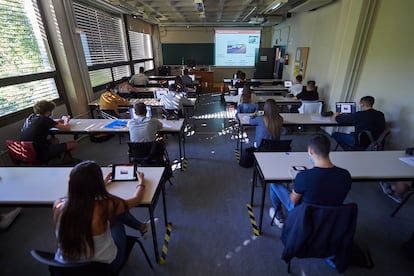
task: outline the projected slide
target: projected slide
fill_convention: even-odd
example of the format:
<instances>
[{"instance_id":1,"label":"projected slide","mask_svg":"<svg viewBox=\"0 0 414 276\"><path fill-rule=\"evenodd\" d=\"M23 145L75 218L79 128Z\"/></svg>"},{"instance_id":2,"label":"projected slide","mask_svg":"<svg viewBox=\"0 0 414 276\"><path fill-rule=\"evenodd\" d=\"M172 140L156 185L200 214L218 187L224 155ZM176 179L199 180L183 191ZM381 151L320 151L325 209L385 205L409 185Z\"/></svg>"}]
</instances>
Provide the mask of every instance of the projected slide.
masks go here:
<instances>
[{"instance_id":1,"label":"projected slide","mask_svg":"<svg viewBox=\"0 0 414 276\"><path fill-rule=\"evenodd\" d=\"M260 30L215 30L215 66L255 66L255 57L256 49L260 47Z\"/></svg>"}]
</instances>

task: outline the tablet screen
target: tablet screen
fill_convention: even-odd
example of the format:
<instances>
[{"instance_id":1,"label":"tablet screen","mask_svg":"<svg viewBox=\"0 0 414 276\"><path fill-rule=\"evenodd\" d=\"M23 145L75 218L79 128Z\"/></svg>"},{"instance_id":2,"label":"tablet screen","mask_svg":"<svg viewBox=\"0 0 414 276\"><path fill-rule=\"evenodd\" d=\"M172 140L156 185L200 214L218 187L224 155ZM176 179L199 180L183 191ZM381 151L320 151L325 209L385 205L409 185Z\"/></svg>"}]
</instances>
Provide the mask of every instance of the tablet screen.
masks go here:
<instances>
[{"instance_id":1,"label":"tablet screen","mask_svg":"<svg viewBox=\"0 0 414 276\"><path fill-rule=\"evenodd\" d=\"M136 168L134 164L119 164L117 165L113 165L112 176L112 180L115 181L122 181L135 180L137 179L136 172Z\"/></svg>"}]
</instances>

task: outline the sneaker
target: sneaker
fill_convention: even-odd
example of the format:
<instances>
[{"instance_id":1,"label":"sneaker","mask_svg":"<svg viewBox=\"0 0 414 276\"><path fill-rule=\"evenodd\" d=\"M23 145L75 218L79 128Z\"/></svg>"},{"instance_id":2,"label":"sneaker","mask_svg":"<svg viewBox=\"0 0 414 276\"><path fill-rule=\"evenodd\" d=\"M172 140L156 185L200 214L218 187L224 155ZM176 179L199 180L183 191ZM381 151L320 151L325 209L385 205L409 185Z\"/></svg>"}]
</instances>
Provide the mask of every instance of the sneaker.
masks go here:
<instances>
[{"instance_id":1,"label":"sneaker","mask_svg":"<svg viewBox=\"0 0 414 276\"><path fill-rule=\"evenodd\" d=\"M392 194L391 186L390 183L384 181L380 181L379 183L382 190L384 194L388 195Z\"/></svg>"},{"instance_id":2,"label":"sneaker","mask_svg":"<svg viewBox=\"0 0 414 276\"><path fill-rule=\"evenodd\" d=\"M278 228L283 228L283 220L279 214L279 213L276 214L276 218L275 216L275 212L276 212L274 208L272 206L269 210L269 215L272 220L274 218L273 222L275 223Z\"/></svg>"},{"instance_id":3,"label":"sneaker","mask_svg":"<svg viewBox=\"0 0 414 276\"><path fill-rule=\"evenodd\" d=\"M2 214L0 217L0 229L6 229L12 224L15 219L20 213L22 209L23 208L17 208L5 214Z\"/></svg>"},{"instance_id":4,"label":"sneaker","mask_svg":"<svg viewBox=\"0 0 414 276\"><path fill-rule=\"evenodd\" d=\"M141 230L141 234L144 240L148 239L148 238L152 233L151 225L151 221L149 220L145 222L145 228L142 232ZM155 226L157 224L159 219L158 218L154 218L154 222Z\"/></svg>"}]
</instances>

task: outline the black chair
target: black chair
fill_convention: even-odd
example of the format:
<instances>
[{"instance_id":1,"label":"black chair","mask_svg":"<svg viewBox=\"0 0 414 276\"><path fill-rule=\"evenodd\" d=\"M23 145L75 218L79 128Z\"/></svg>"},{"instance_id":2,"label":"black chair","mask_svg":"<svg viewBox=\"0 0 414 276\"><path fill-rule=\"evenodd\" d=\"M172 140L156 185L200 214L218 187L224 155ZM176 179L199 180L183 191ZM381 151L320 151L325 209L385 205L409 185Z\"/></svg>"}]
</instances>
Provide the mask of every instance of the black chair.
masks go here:
<instances>
[{"instance_id":1,"label":"black chair","mask_svg":"<svg viewBox=\"0 0 414 276\"><path fill-rule=\"evenodd\" d=\"M150 166L159 167L165 167L165 178L172 186L172 183L170 179L173 175L168 154L163 140L156 140L158 141L137 143L129 142L128 144L129 148L128 152L129 162L137 165L138 166L146 167Z\"/></svg>"},{"instance_id":2,"label":"black chair","mask_svg":"<svg viewBox=\"0 0 414 276\"><path fill-rule=\"evenodd\" d=\"M31 250L31 254L33 258L39 262L48 266L50 275L55 276L113 276L118 275L121 271L112 271L109 264L97 262L69 263L60 263L54 259L55 252L48 252L37 250ZM127 236L127 256L129 256L136 241L138 243L151 269L153 269L153 266L145 249L142 243L137 237ZM125 262L121 267L121 269L125 264Z\"/></svg>"},{"instance_id":3,"label":"black chair","mask_svg":"<svg viewBox=\"0 0 414 276\"><path fill-rule=\"evenodd\" d=\"M284 140L273 140L263 139L259 148L259 151L264 152L286 152L291 151L291 145L292 139Z\"/></svg>"},{"instance_id":4,"label":"black chair","mask_svg":"<svg viewBox=\"0 0 414 276\"><path fill-rule=\"evenodd\" d=\"M348 265L353 244L353 240L356 228L358 208L355 203L351 203L338 206L324 206L302 203L289 212L283 227L281 239L285 247L282 253L282 258L288 265L288 273L290 273L291 261L294 257L301 258L330 258L334 255L333 262L337 270L341 273L345 271Z\"/></svg>"},{"instance_id":5,"label":"black chair","mask_svg":"<svg viewBox=\"0 0 414 276\"><path fill-rule=\"evenodd\" d=\"M357 141L357 146L360 150L371 151L383 151L385 147L386 141L389 136L392 132L388 129L385 129L380 135L377 139L374 139L372 134L371 132L367 130L360 133L359 133Z\"/></svg>"}]
</instances>

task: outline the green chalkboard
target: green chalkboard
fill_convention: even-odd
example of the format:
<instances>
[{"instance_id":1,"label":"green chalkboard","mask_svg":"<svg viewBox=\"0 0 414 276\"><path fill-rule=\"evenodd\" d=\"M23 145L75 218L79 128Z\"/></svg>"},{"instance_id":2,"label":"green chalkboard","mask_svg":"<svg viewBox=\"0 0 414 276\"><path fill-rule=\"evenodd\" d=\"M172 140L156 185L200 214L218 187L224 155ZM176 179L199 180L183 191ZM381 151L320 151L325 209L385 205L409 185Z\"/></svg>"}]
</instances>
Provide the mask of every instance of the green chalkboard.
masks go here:
<instances>
[{"instance_id":1,"label":"green chalkboard","mask_svg":"<svg viewBox=\"0 0 414 276\"><path fill-rule=\"evenodd\" d=\"M189 65L214 65L214 43L163 43L162 46L163 61L164 65L182 65L180 64Z\"/></svg>"}]
</instances>

